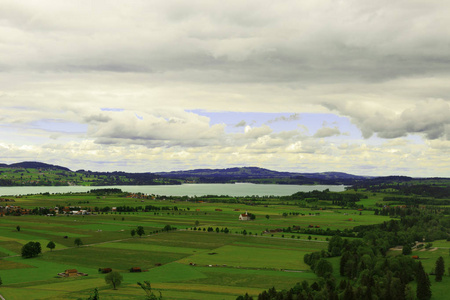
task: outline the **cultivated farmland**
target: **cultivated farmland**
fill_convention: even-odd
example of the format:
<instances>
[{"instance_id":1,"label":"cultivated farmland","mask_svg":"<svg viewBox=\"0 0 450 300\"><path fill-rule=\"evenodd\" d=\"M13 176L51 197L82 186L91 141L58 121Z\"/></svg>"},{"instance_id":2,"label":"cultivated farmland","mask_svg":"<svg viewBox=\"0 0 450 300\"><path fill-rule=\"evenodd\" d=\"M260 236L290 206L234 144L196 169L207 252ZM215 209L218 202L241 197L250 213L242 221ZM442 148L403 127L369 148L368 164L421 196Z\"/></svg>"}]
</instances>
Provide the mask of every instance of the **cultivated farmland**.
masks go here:
<instances>
[{"instance_id":1,"label":"cultivated farmland","mask_svg":"<svg viewBox=\"0 0 450 300\"><path fill-rule=\"evenodd\" d=\"M302 207L291 201L282 202L274 198L269 198L231 203L229 198L224 202L201 200L161 199L157 197L134 198L123 195L64 194L60 195L32 195L25 197L14 197L14 205L27 209L38 207L60 207L60 213L55 216L25 214L21 215L5 215L0 218L0 276L3 282L0 292L6 299L87 299L94 289L98 288L101 299L145 299L145 294L136 282L150 281L155 294L162 293L164 299L233 299L242 294L256 295L274 285L278 289L287 289L304 280L314 282L318 278L303 261L304 254L327 250L329 236L321 231L350 229L358 225L375 224L390 220L388 216L375 215L373 210L344 209L339 207L317 208ZM124 280L117 290L113 290L104 280L105 274L99 272L99 268L109 268L122 274ZM42 245L42 254L34 258L25 259L20 256L22 246L31 241L38 242ZM62 214L62 207L72 207L78 210L89 210L94 213L83 215ZM89 275L60 278L57 274L72 269ZM238 215L247 211L257 216L254 221L238 221ZM128 206L128 211L101 211L104 206L113 207ZM141 225L145 233L141 236L130 234ZM432 256L430 262L443 250L421 254ZM55 244L55 249L51 250L45 246L52 240ZM79 237L83 244L78 246L73 242ZM146 206L153 207L147 211L136 208ZM130 272L130 268L139 268L141 272ZM335 266L335 276L341 279L338 270ZM168 224L176 230L164 230ZM298 228L311 231L304 234ZM449 242L441 241L443 247ZM376 202L368 199L371 204Z\"/></svg>"}]
</instances>

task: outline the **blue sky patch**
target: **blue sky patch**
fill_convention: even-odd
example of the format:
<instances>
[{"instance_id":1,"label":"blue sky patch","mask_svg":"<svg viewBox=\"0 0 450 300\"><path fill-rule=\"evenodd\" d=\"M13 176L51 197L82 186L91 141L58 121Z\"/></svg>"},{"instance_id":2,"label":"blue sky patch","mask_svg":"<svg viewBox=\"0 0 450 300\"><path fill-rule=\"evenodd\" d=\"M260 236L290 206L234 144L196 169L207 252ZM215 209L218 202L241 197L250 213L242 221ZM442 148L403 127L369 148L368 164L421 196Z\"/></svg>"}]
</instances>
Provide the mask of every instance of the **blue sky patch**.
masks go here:
<instances>
[{"instance_id":1,"label":"blue sky patch","mask_svg":"<svg viewBox=\"0 0 450 300\"><path fill-rule=\"evenodd\" d=\"M108 111L117 112L121 112L125 110L121 108L100 108L102 112L103 111Z\"/></svg>"}]
</instances>

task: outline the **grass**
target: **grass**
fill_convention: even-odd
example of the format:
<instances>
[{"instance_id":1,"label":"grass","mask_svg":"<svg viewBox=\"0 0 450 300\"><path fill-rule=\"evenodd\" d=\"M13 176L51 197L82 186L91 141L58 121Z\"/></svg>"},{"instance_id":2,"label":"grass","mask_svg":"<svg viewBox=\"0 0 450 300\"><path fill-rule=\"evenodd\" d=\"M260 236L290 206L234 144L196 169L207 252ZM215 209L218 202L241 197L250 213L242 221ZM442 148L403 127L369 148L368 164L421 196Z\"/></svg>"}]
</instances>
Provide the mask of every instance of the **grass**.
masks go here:
<instances>
[{"instance_id":1,"label":"grass","mask_svg":"<svg viewBox=\"0 0 450 300\"><path fill-rule=\"evenodd\" d=\"M307 253L307 251L295 250L288 250L280 248L269 248L254 246L245 246L237 244L233 244L214 249L214 252L207 253L203 252L181 260L182 263L188 263L193 262L199 265L217 265L221 266L225 265L229 267L238 268L250 268L273 269L284 269L305 270L309 268L303 263L303 255Z\"/></svg>"},{"instance_id":2,"label":"grass","mask_svg":"<svg viewBox=\"0 0 450 300\"><path fill-rule=\"evenodd\" d=\"M61 263L69 261L74 261L77 266L82 267L92 267L96 269L108 267L122 272L126 272L133 267L139 267L143 269L149 269L154 267L158 263L164 264L181 259L185 256L184 254L149 251L141 251L99 247L82 247L78 248L72 248L62 251L54 251L45 255L42 259L49 261Z\"/></svg>"},{"instance_id":3,"label":"grass","mask_svg":"<svg viewBox=\"0 0 450 300\"><path fill-rule=\"evenodd\" d=\"M199 283L215 285L220 285L220 284L228 286L244 287L261 288L267 288L267 283L270 282L271 284L279 289L290 288L300 281L305 280L316 280L316 275L310 271L300 273L269 270L255 270L241 269L223 268L195 267L193 268L201 269L203 274L207 275L207 279L197 279L188 281L191 283Z\"/></svg>"},{"instance_id":4,"label":"grass","mask_svg":"<svg viewBox=\"0 0 450 300\"><path fill-rule=\"evenodd\" d=\"M124 243L119 242L115 243L108 243L104 244L94 245L94 247L110 248L117 249L129 250L146 251L158 252L171 253L177 253L189 255L202 250L193 248L179 247L175 247L156 245L139 243Z\"/></svg>"},{"instance_id":5,"label":"grass","mask_svg":"<svg viewBox=\"0 0 450 300\"><path fill-rule=\"evenodd\" d=\"M84 216L60 216L54 217L32 216L5 216L0 218L0 275L3 282L0 293L8 299L86 299L95 287L99 288L101 299L145 299L143 290L135 283L149 280L154 289L162 291L164 299L233 299L247 292L254 296L267 288L287 289L303 280L316 281L317 277L303 261L304 254L327 249L326 236L313 234L281 233L260 235L267 229L318 226L322 229L343 229L361 225L380 223L391 218L374 215L373 211L363 211L338 209L317 211L298 207L296 203L281 204L269 198L267 208L262 205L249 206L242 204L175 202L152 200L140 201L113 196L100 197L71 194L46 196L38 195L16 198L16 204L25 207L64 205L97 206L138 206L142 205L169 206L177 205L179 211L103 214ZM442 247L434 251L418 252L428 273L439 256L448 257L448 241L435 241L433 246ZM106 266L122 273L124 281L118 290L112 290L104 281L104 275L97 270ZM38 258L26 259L14 255L20 254L21 246L30 241L39 241L44 252ZM55 278L56 274L73 268L90 275L86 277L70 278ZM447 276L442 284L432 283L434 299L445 299L445 284L449 282ZM197 221L201 224L197 227L229 228L230 234L190 230ZM360 201L366 207L372 207L383 197L381 193ZM249 222L238 221L238 215L247 210L255 214L256 220ZM144 225L145 236L131 238L130 230ZM182 230L153 234L155 230L160 230L168 224ZM336 278L340 280L338 258L331 258ZM56 243L56 249L50 252L45 246L50 240ZM130 267L140 267L147 272L129 273ZM282 217L284 212L299 212L305 215ZM75 247L73 240L80 237L85 246ZM252 232L252 236L239 234L244 229L248 232ZM282 270L296 270L302 272L286 272ZM306 240L310 234L313 240ZM15 229L19 224L21 231Z\"/></svg>"}]
</instances>

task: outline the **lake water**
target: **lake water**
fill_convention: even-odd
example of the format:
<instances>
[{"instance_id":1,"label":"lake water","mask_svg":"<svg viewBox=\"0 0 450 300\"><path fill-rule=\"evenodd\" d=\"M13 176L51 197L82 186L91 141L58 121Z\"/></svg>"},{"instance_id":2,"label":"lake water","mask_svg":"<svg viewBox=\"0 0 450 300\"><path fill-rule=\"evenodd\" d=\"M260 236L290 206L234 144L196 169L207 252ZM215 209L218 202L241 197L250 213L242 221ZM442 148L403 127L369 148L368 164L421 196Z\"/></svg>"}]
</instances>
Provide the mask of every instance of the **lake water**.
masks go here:
<instances>
[{"instance_id":1,"label":"lake water","mask_svg":"<svg viewBox=\"0 0 450 300\"><path fill-rule=\"evenodd\" d=\"M53 193L86 192L92 189L111 188L118 188L123 191L135 193L139 192L149 194L172 196L192 196L215 195L244 196L250 196L254 195L263 196L282 196L291 195L299 191L306 192L317 190L321 191L327 189L336 192L340 192L345 190L345 185L287 185L265 184L238 183L236 184L195 184L148 186L49 186L51 187L43 186L7 187L0 187L0 196L6 196L36 194L48 192Z\"/></svg>"}]
</instances>

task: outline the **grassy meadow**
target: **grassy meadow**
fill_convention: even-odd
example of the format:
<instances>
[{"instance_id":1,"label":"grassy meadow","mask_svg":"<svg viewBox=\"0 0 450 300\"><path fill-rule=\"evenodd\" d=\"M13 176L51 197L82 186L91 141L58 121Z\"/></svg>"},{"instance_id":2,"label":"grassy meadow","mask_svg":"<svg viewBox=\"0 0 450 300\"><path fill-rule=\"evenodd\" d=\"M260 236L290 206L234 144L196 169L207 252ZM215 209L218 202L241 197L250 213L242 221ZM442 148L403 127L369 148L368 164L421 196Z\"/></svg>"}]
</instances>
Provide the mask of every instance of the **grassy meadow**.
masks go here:
<instances>
[{"instance_id":1,"label":"grassy meadow","mask_svg":"<svg viewBox=\"0 0 450 300\"><path fill-rule=\"evenodd\" d=\"M274 286L278 289L287 289L304 280L312 282L318 278L303 261L304 254L327 249L327 236L290 233L262 233L267 230L297 226L304 228L310 226L342 230L360 225L374 224L389 220L387 216L377 216L370 210L361 211L338 208L315 209L303 208L293 202L279 203L272 199L266 199L267 205L252 205L228 203L203 203L171 200L134 199L116 196L98 196L86 194L65 194L61 195L33 195L14 198L14 204L25 208L65 206L78 206L90 208L109 206L176 206L178 210L150 212L100 213L82 216L78 215L39 216L29 215L0 217L0 276L3 283L0 287L0 294L9 300L20 299L87 299L94 289L98 288L101 299L145 299L145 294L136 282L150 281L155 292L161 292L165 299L235 299L239 295L247 293L254 295ZM435 250L418 252L428 272L440 255L448 257L449 242L437 241ZM98 268L110 268L123 274L123 282L117 290L113 290L104 280L105 275L98 272ZM35 258L25 259L20 256L22 246L30 241L40 242L43 253ZM56 275L67 269L75 269L89 275L70 278L61 278ZM433 285L433 299L445 299L445 285ZM238 221L238 215L246 211L250 212L257 217L252 221ZM382 197L378 195L363 200L365 207L372 207ZM145 234L141 237L129 234L139 226L143 226ZM338 260L330 259L335 266L335 276L339 278ZM167 225L175 226L177 230L166 232L160 231ZM129 273L131 267L140 267L145 272ZM52 251L45 246L51 240L57 245ZM81 238L83 245L78 247L74 244L75 238ZM449 277L445 275L444 282L450 283ZM230 233L219 232L226 227ZM214 228L213 232L206 231L210 227Z\"/></svg>"}]
</instances>

